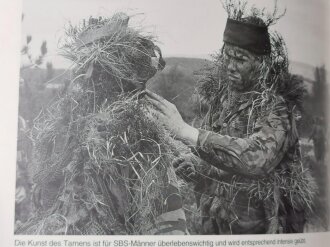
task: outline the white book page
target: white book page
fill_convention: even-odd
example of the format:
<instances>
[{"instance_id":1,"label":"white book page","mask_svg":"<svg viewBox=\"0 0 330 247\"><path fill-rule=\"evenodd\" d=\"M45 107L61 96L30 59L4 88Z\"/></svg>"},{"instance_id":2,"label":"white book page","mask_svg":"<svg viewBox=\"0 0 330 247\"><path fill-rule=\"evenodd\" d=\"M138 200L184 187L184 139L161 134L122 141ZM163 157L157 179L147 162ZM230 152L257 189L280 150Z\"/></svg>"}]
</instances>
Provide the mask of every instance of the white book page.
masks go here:
<instances>
[{"instance_id":1,"label":"white book page","mask_svg":"<svg viewBox=\"0 0 330 247\"><path fill-rule=\"evenodd\" d=\"M67 0L54 1L36 0L8 2L1 0L0 7L3 11L0 17L0 41L2 52L0 59L0 69L3 79L0 101L1 110L0 133L1 166L0 181L0 224L0 243L4 246L166 246L328 246L329 236L329 215L326 215L330 196L330 192L322 187L320 196L315 199L321 208L322 213L316 211L317 217L307 220L302 233L297 234L227 235L214 234L210 236L203 235L198 227L192 227L192 215L200 216L195 204L188 209L185 216L190 222L187 228L190 236L124 236L96 235L82 236L44 236L36 234L15 234L18 225L26 223L25 213L32 216L35 212L29 207L29 212L15 211L19 195L24 197L26 193L19 190L24 188L16 185L17 157L17 126L20 122L17 117L22 115L19 111L19 92L22 67L31 65L31 62L21 51L25 44L27 36L31 35L32 39L29 48L33 58L38 58L42 41L47 40L47 53L39 67L46 71L46 65L49 61L59 76L63 70L74 68L71 62L59 55L59 47L63 42L64 28L70 21L74 24L90 16L110 16L117 12L127 12L131 17L133 28L143 28L144 33L151 33L157 37L157 43L167 64L159 77L164 76L171 71L181 73L191 79L196 71L202 68L204 61L210 61L212 54L219 51L223 44L223 33L226 26L227 14L218 0L207 1L192 0L169 1L135 0L99 0L95 1ZM286 8L286 14L270 29L279 32L285 41L288 49L291 73L302 75L309 97L313 96L313 84L318 79L315 77L316 69L327 74L327 84L329 84L330 50L328 46L330 39L328 11L330 11L328 2L324 0L300 0L288 1L278 0L280 10ZM320 138L315 133L317 126L317 120L313 121L318 110L309 104L310 120L305 123L301 137L303 155L314 162L317 158L315 146ZM181 105L180 97L189 97L183 93L186 83L167 98L176 104L186 123L193 125L189 104ZM321 179L326 182L326 174L330 177L329 153L326 149L322 155L322 167L317 166L317 162L313 163L311 168L316 180ZM253 0L248 2L272 10L274 1ZM44 79L49 88L57 86L55 76ZM151 89L163 96L160 86L152 84ZM44 105L40 106L29 118L33 120ZM329 132L321 132L328 138ZM323 118L322 127L327 122ZM22 105L21 109L28 109ZM320 183L326 187L325 182ZM25 83L29 80L26 76ZM47 104L46 99L42 104ZM27 105L30 99L26 99ZM32 126L31 121L27 125Z\"/></svg>"}]
</instances>

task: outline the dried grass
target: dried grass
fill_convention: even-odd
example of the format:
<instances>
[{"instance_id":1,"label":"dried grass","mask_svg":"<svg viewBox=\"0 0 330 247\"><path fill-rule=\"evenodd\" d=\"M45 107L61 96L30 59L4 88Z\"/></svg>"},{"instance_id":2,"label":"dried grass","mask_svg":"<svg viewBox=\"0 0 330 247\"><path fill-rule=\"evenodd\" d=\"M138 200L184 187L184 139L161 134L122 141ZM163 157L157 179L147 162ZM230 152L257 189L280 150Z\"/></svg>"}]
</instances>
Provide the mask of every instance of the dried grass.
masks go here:
<instances>
[{"instance_id":1,"label":"dried grass","mask_svg":"<svg viewBox=\"0 0 330 247\"><path fill-rule=\"evenodd\" d=\"M144 82L155 73L150 61L155 52L160 52L153 42L152 38L128 27L126 16L115 15L111 18L90 19L78 27L69 27L67 34L67 39L63 54L76 64L74 76L68 92L64 93L35 119L33 135L34 145L34 160L31 170L34 179L36 214L16 232L20 234L148 234L150 228L156 228L156 218L166 210L164 191L176 178L171 163L174 158L189 152L183 144L172 139L167 131L158 125L145 102L139 100L139 92L144 88L135 86ZM105 37L103 31L97 34L101 27L108 27ZM94 36L87 33L92 30L97 30Z\"/></svg>"},{"instance_id":2,"label":"dried grass","mask_svg":"<svg viewBox=\"0 0 330 247\"><path fill-rule=\"evenodd\" d=\"M255 71L259 71L258 75L251 89L245 93L246 98L252 100L252 106L249 112L246 137L252 134L254 128L255 120L266 116L271 112L278 103L279 97L283 98L287 105L291 117L297 110L301 110L302 101L305 90L303 86L303 81L298 77L289 73L289 66L287 50L283 38L277 33L272 33L270 37L272 50L270 56L260 56L261 64ZM299 210L304 209L306 212L313 213L314 200L317 192L317 187L314 178L310 175L310 171L300 162L298 156L298 160L289 164L287 169L276 169L266 179L250 179L249 182L238 177L234 177L230 183L215 181L226 191L230 198L234 198L236 193L243 190L251 199L255 199L270 203L270 205L281 205L281 200L286 200L294 209ZM226 72L227 68L222 49L219 53L213 56L213 64L204 71L204 76L200 78L198 92L202 102L206 102L212 109L221 109L222 105L221 98L230 91L230 85ZM247 14L245 1L240 1L237 5L234 0L225 1L225 6L230 18L243 18L244 14ZM296 140L298 133L292 133L292 141ZM279 190L282 197L280 198L275 195L275 190ZM270 18L267 23L272 23ZM274 15L278 12L275 10Z\"/></svg>"}]
</instances>

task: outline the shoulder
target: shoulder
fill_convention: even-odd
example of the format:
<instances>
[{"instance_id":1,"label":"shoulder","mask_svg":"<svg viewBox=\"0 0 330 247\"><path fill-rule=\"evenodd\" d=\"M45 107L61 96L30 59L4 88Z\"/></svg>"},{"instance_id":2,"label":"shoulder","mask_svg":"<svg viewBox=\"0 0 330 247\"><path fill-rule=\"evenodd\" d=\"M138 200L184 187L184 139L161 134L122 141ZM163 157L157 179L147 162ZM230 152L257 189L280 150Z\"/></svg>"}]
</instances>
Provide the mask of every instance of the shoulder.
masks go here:
<instances>
[{"instance_id":1,"label":"shoulder","mask_svg":"<svg viewBox=\"0 0 330 247\"><path fill-rule=\"evenodd\" d=\"M283 96L274 96L273 100L272 100L266 108L267 109L268 107L268 110L269 114L282 115L287 115L288 113L288 107L287 103L284 98Z\"/></svg>"},{"instance_id":2,"label":"shoulder","mask_svg":"<svg viewBox=\"0 0 330 247\"><path fill-rule=\"evenodd\" d=\"M287 104L285 100L282 96L274 96L274 98L267 104L263 107L262 112L257 122L258 122L259 125L267 125L275 129L287 130L290 129L290 117L289 110Z\"/></svg>"}]
</instances>

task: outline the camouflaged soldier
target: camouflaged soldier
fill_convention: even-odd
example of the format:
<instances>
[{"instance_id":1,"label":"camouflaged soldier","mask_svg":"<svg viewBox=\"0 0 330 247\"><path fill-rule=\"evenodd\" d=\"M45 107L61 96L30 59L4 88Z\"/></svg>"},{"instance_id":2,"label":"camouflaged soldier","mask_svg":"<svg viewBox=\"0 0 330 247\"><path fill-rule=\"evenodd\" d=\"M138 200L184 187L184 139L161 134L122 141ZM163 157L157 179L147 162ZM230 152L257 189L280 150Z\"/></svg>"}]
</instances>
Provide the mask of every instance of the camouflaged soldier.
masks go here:
<instances>
[{"instance_id":1,"label":"camouflaged soldier","mask_svg":"<svg viewBox=\"0 0 330 247\"><path fill-rule=\"evenodd\" d=\"M188 160L178 160L173 163L179 174L187 181L193 182L201 219L201 234L247 234L293 232L302 232L305 220L302 203L288 203L288 198L280 187L291 190L293 185L287 183L279 184L277 179L289 182L291 170L301 165L298 134L296 129L295 112L302 94L301 81L288 73L288 62L283 40L277 35L271 36L267 30L272 21L267 22L258 16L243 17L242 13L228 18L224 34L224 45L216 66L217 71L205 76L204 90L209 97L205 100L210 106L202 127L197 129L185 123L174 105L155 94L148 92L148 100L159 110L158 118L177 138L182 140L193 148L202 161L199 165L195 166ZM296 192L303 195L303 191Z\"/></svg>"},{"instance_id":2,"label":"camouflaged soldier","mask_svg":"<svg viewBox=\"0 0 330 247\"><path fill-rule=\"evenodd\" d=\"M60 96L35 123L33 134L37 136L34 147L34 159L30 166L34 189L33 193L35 210L31 218L16 230L15 234L76 235L121 235L125 234L164 235L187 235L186 221L174 169L168 169L169 159L156 157L157 152L164 152L153 138L158 137L160 130L152 127L156 123L139 121L138 118L148 119L137 100L137 93L144 88L147 81L154 76L158 69L163 69L165 65L161 52L150 37L129 26L129 16L123 13L117 13L109 18L98 17L83 21L81 25L69 29L66 46L66 57L70 58L74 64L74 75L67 91Z\"/></svg>"}]
</instances>

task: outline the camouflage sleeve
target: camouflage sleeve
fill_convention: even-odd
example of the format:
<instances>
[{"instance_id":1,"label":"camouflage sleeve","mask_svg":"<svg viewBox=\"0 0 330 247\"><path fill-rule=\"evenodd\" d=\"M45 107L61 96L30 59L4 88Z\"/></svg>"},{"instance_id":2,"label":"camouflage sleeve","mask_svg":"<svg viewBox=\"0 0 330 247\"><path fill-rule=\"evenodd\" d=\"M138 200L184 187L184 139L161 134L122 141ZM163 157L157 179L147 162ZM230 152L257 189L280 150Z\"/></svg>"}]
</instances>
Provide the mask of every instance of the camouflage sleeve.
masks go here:
<instances>
[{"instance_id":1,"label":"camouflage sleeve","mask_svg":"<svg viewBox=\"0 0 330 247\"><path fill-rule=\"evenodd\" d=\"M210 164L222 170L232 173L236 173L244 176L259 177L265 176L279 164L288 148L290 123L286 105L282 103L273 108L268 116L258 120L255 127L254 133L247 138L239 138L221 135L211 131L199 130L198 147L199 156Z\"/></svg>"}]
</instances>

